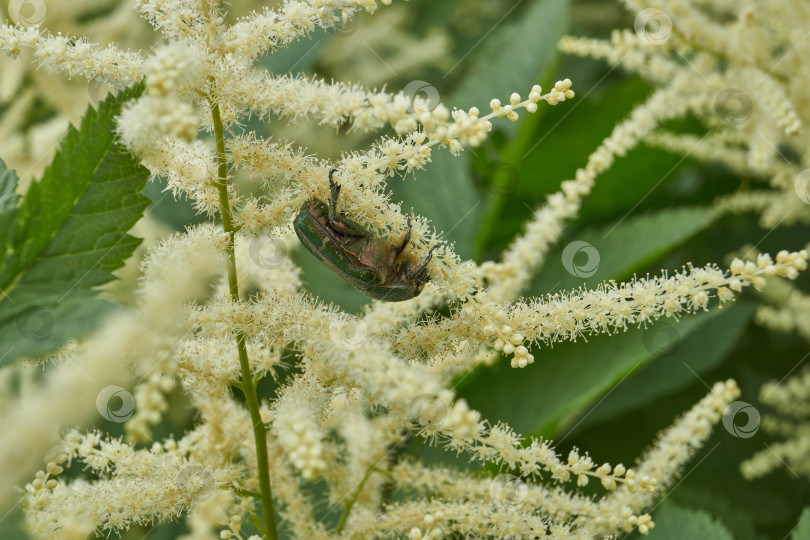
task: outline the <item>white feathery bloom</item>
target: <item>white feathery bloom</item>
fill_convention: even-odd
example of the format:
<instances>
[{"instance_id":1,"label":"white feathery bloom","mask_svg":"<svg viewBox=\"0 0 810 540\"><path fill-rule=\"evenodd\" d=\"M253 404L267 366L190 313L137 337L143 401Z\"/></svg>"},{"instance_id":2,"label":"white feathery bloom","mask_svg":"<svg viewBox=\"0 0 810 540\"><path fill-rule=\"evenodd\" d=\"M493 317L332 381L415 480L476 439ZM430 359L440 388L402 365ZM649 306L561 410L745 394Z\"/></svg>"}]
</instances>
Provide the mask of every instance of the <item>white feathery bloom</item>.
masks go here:
<instances>
[{"instance_id":1,"label":"white feathery bloom","mask_svg":"<svg viewBox=\"0 0 810 540\"><path fill-rule=\"evenodd\" d=\"M317 413L313 406L318 404L317 393L322 392L320 387L312 387L301 379L286 388L284 393L276 400L274 407L273 432L279 444L290 462L306 481L313 481L321 475L327 464L323 457L323 434L316 421Z\"/></svg>"},{"instance_id":2,"label":"white feathery bloom","mask_svg":"<svg viewBox=\"0 0 810 540\"><path fill-rule=\"evenodd\" d=\"M287 46L292 41L313 31L315 27L332 28L337 24L354 16L361 9L371 13L377 9L376 0L325 0L309 1L287 0L281 9L273 11L267 8L259 12L255 12L239 21L226 31L222 39L226 53L233 53L248 63L270 49ZM380 0L383 5L391 4L391 0Z\"/></svg>"},{"instance_id":3,"label":"white feathery bloom","mask_svg":"<svg viewBox=\"0 0 810 540\"><path fill-rule=\"evenodd\" d=\"M675 472L687 462L710 434L712 426L718 422L725 407L739 395L739 390L733 380L715 384L710 393L667 430L641 460L635 469L628 469L622 464L611 465L607 463L598 466L587 458L582 458L575 451L567 458L574 474L580 474L580 485L589 477L599 479L608 490L605 494L595 499L571 493L558 486L552 487L534 481L528 476L519 477L507 475L484 479L468 477L447 469L427 468L413 462L399 464L391 470L392 477L403 490L414 490L427 493L440 492L449 500L471 501L513 511L534 512L538 510L556 520L568 523L572 531L587 532L592 535L609 533L618 529L627 532L637 528L644 535L654 526L649 515L643 513L674 477ZM468 519L485 526L490 523L492 516L485 513Z\"/></svg>"},{"instance_id":4,"label":"white feathery bloom","mask_svg":"<svg viewBox=\"0 0 810 540\"><path fill-rule=\"evenodd\" d=\"M67 433L58 450L58 454L26 489L27 527L40 537L52 537L64 529L70 530L72 535L87 534L95 531L119 532L134 523L145 524L173 518L196 501L209 498L218 484L230 483L236 471L224 464L216 467L189 459L173 440L164 445L156 444L149 450L137 450L117 440L104 439L98 431L85 434L72 431ZM82 462L101 478L94 481L79 480L67 483L58 478L64 467L70 466L74 460ZM51 512L54 500L62 502L62 512Z\"/></svg>"},{"instance_id":5,"label":"white feathery bloom","mask_svg":"<svg viewBox=\"0 0 810 540\"><path fill-rule=\"evenodd\" d=\"M481 301L468 303L453 316L428 325L404 329L396 339L400 346L431 352L462 335L469 342L474 335L481 343L490 343L494 349L512 356L512 367L525 367L535 360L527 351L527 344L543 345L565 340L575 341L581 336L623 331L630 325L647 325L662 317L677 318L684 314L707 309L711 296L716 295L720 304L730 300L745 287L752 285L759 290L765 285L765 276L780 276L794 278L807 267L808 252L804 250L795 253L779 252L774 262L767 254L755 263L735 259L726 272L713 265L702 268L688 268L671 276L666 272L661 277L638 278L626 283L609 282L594 289L557 293L505 308L498 303Z\"/></svg>"},{"instance_id":6,"label":"white feathery bloom","mask_svg":"<svg viewBox=\"0 0 810 540\"><path fill-rule=\"evenodd\" d=\"M143 58L137 53L121 50L111 45L103 47L93 44L82 38L72 39L62 35L41 35L39 28L35 26L22 29L3 24L0 28L0 49L13 56L20 55L22 48L33 49L35 59L40 66L52 71L60 71L69 77L82 77L90 81L102 82L119 89L130 86L140 80L143 75Z\"/></svg>"},{"instance_id":7,"label":"white feathery bloom","mask_svg":"<svg viewBox=\"0 0 810 540\"><path fill-rule=\"evenodd\" d=\"M148 154L156 144L162 142L164 137L176 137L186 141L192 141L197 133L198 129L198 121L195 115L194 108L189 104L172 97L159 97L146 95L129 105L122 113L119 118L119 131L122 142L140 154Z\"/></svg>"},{"instance_id":8,"label":"white feathery bloom","mask_svg":"<svg viewBox=\"0 0 810 540\"><path fill-rule=\"evenodd\" d=\"M724 163L746 175L753 169L763 182L763 194L733 196L721 203L773 219L795 193L807 162L809 106L788 74L801 71L801 55L772 56L790 45L806 50L793 32L763 32L775 19L758 19L763 7L745 4L746 17L735 18L732 2L721 2L731 21L722 22L688 2L661 0L655 3L674 26L615 32L609 41L563 39L563 51L597 57L641 74L659 87L609 134L558 192L551 194L496 262L463 261L425 216L408 215L392 200L387 181L429 167L434 152L458 153L483 144L495 125L574 98L571 80L562 79L546 90L533 85L462 111L423 93L371 89L358 84L267 72L256 59L320 28L328 29L377 6L375 0L290 0L231 21L221 0L136 0L136 8L166 39L146 56L32 28L0 27L0 49L16 57L28 47L37 66L119 88L145 79L145 94L127 106L117 120L118 139L156 176L165 176L173 195L191 197L198 211L222 222L196 226L167 238L146 255L135 309L62 354L113 383L131 383L135 410L123 426L129 438L144 441L169 409L168 394L180 387L195 412L194 426L178 439L168 438L144 450L96 432L69 431L44 469L26 487L26 524L38 538L120 532L131 526L188 515L192 535L244 538L243 519L271 528L277 511L287 532L299 538L437 538L455 536L590 538L634 530L644 534L654 526L648 513L740 392L732 380L714 385L712 392L666 430L634 468L599 462L583 448L559 455L552 440L524 436L505 423L485 418L454 392L456 379L505 355L516 368L534 363L533 348L677 318L730 302L748 285L761 290L771 277L793 279L808 266L806 250L732 260L727 271L714 264L530 299L519 297L605 170L641 142ZM290 222L306 201L330 199L329 173L341 187L338 211L393 247L402 244L414 261L433 255L425 270L431 279L419 297L393 305L375 301L353 316L301 290L307 278L291 254L297 247ZM86 423L93 400L65 408L71 395L86 395L88 386L62 365L47 375L43 387L4 407L0 430L19 433L35 451L19 459L33 459L51 445L71 418ZM255 118L284 125L307 122L331 129L390 132L331 161L309 153L294 141L267 140L239 124ZM400 460L399 450L413 436L518 475L483 479ZM338 233L325 227L322 233L341 244L332 256L353 271L372 265L349 249L367 236ZM784 389L768 388L773 404L788 414L804 414L806 407L785 405L806 397L804 375ZM705 120L706 137L662 132L662 123L690 114ZM0 438L0 476L16 479L20 443ZM1 130L14 134L36 95L20 95ZM806 439L795 438L776 449L784 458L799 461ZM316 519L325 500L342 512L334 528ZM808 20L774 7L781 23L796 31ZM65 480L63 469L85 465L95 478ZM783 163L775 150L785 144L797 151L801 163ZM719 57L730 46L752 42L771 45ZM391 480L404 495L395 503L385 496ZM592 499L579 489L599 482L603 491ZM773 310L806 309L798 302L779 302ZM271 393L258 382L270 375L278 383ZM774 431L785 434L793 424L773 421ZM769 467L757 456L750 474ZM646 2L626 0L628 7L642 10ZM796 202L797 222L809 212ZM261 179L247 190L240 179Z\"/></svg>"},{"instance_id":9,"label":"white feathery bloom","mask_svg":"<svg viewBox=\"0 0 810 540\"><path fill-rule=\"evenodd\" d=\"M634 30L615 31L609 41L566 37L559 44L563 52L602 59L639 74L664 90L681 81L687 83L668 100L677 109L683 101L692 102L688 109L704 122L709 132L692 144L692 136L652 137L647 142L677 153L704 160L723 163L736 170L770 181L771 197L757 196L756 203L744 192L736 193L721 201L721 207L738 212L746 211L759 213L763 227L808 222L810 209L803 169L807 167L808 132L803 127L810 119L810 111L806 98L806 66L802 63L810 48L802 39L810 17L807 9L790 3L769 5L756 2L743 2L730 13L726 2L712 1L710 9L704 9L693 2L623 0L635 15ZM792 151L800 157L794 166L783 157ZM733 144L717 144L724 140Z\"/></svg>"},{"instance_id":10,"label":"white feathery bloom","mask_svg":"<svg viewBox=\"0 0 810 540\"><path fill-rule=\"evenodd\" d=\"M196 47L183 43L171 43L157 48L146 61L144 66L147 82L147 92L155 96L167 95L189 89L193 90L204 87L209 70L205 67L208 61L205 52Z\"/></svg>"}]
</instances>

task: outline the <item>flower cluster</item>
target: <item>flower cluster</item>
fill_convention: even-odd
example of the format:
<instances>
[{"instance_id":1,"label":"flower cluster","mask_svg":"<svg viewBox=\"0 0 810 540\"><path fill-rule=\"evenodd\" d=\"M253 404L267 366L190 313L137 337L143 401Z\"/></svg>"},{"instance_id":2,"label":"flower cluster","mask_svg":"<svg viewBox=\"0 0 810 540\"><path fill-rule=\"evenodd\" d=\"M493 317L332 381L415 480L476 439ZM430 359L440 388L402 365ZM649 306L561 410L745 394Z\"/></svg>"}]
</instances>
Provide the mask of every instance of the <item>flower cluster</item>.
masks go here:
<instances>
[{"instance_id":1,"label":"flower cluster","mask_svg":"<svg viewBox=\"0 0 810 540\"><path fill-rule=\"evenodd\" d=\"M634 31L614 31L609 40L566 38L559 44L562 50L572 54L595 57L641 75L659 88L650 100L665 91L672 103L681 102L685 107L677 116L689 111L706 123L707 131L701 135L661 128L660 118L651 118L647 123L650 132L643 142L701 161L720 163L735 173L760 183L753 189L746 186L717 200L716 208L729 213L755 213L762 226L772 231L777 227L810 222L810 155L807 150L810 113L806 93L810 72L804 60L808 46L802 39L810 14L805 8L794 10L789 2L761 3L694 2L622 0L636 14ZM762 428L786 440L762 449L742 465L742 474L753 479L785 465L796 474L808 474L808 412L805 405L809 378L806 372L763 385L759 400L773 407L777 414L763 417ZM805 263L794 269L777 266L791 258L806 257L802 251L794 254L780 253L775 264L770 256L759 254L755 263L736 261L731 265L732 276L744 272L755 279L750 281L761 293L767 304L756 309L756 323L780 332L796 332L806 340L810 338L810 303L806 294L784 280L764 280L764 276L776 275L791 278ZM716 290L721 302L736 288L730 284ZM735 286L747 281L736 278Z\"/></svg>"},{"instance_id":2,"label":"flower cluster","mask_svg":"<svg viewBox=\"0 0 810 540\"><path fill-rule=\"evenodd\" d=\"M742 464L741 473L748 479L755 479L782 468L786 467L796 476L810 477L810 451L810 409L807 404L810 396L810 371L803 369L799 373L781 381L772 381L763 385L760 391L760 401L773 408L775 414L765 415L762 419L761 427L780 440L763 448Z\"/></svg>"},{"instance_id":3,"label":"flower cluster","mask_svg":"<svg viewBox=\"0 0 810 540\"><path fill-rule=\"evenodd\" d=\"M666 92L677 116L692 112L706 123L710 131L701 136L658 128L645 142L695 159L722 163L732 169L750 175L763 184L761 188L741 190L723 199L720 206L730 211L759 213L763 227L810 221L810 196L808 190L807 124L810 120L810 109L804 96L810 73L803 59L807 46L800 38L808 18L806 10L793 11L786 2L778 2L779 7L763 5L757 2L745 2L732 13L724 2L707 2L712 8L704 11L697 4L666 0L653 2L622 0L636 14L635 31L615 30L608 41L568 37L559 42L561 50L573 54L598 58L641 75L661 88L657 92ZM661 118L648 118L648 130L659 127ZM784 157L794 151L799 160L789 160Z\"/></svg>"},{"instance_id":4,"label":"flower cluster","mask_svg":"<svg viewBox=\"0 0 810 540\"><path fill-rule=\"evenodd\" d=\"M31 48L37 65L118 88L144 78L146 91L117 118L118 138L156 176L166 176L169 191L192 199L199 212L220 221L193 226L154 245L144 261L136 309L64 354L116 384L134 384L135 413L124 419L128 443L96 432L67 431L47 465L26 487L26 525L37 538L82 537L95 531L107 534L184 515L195 537L245 538L248 521L266 538L277 538L276 512L294 538L439 538L448 536L586 538L654 528L649 511L701 445L739 390L733 381L721 382L659 437L633 467L602 462L579 448L560 456L552 441L518 434L510 425L486 418L456 394L454 379L504 355L519 369L539 360L532 352L558 341L655 324L662 317L674 319L730 301L748 285L761 290L771 276L793 279L808 266L806 250L734 260L726 270L714 265L526 299L519 297L603 172L621 155L648 138L676 150L689 136L655 131L664 121L694 112L721 123L714 96L728 85L760 77L748 90L765 109L752 111L752 128L713 126L719 133L706 141L724 152L704 152L781 180L770 183L776 195L786 194L785 168L756 136L776 146L802 138L805 115L779 77L794 61L770 73L761 52L743 68L741 58L731 58L724 76L713 73L732 31L745 37L745 20L724 29L671 2L681 28L697 48L687 70L674 57L682 46L649 44L653 37L620 32L608 43L566 38L563 50L606 58L648 76L662 86L613 130L569 181L547 198L498 260L479 264L461 259L424 216L406 216L385 187L391 177L428 168L435 151L457 154L484 143L496 121L519 121L522 109L528 113L575 98L570 79L562 79L545 94L540 86L489 103L490 112L456 109L416 96L308 77L272 74L258 66L256 59L307 35L317 27L328 29L378 5L374 0L288 0L274 9L264 8L230 23L221 0L137 0L137 9L167 41L145 55L27 28L0 26L0 48L14 55ZM305 200L330 198L327 176L332 169L341 187L341 209L374 234L397 239L410 226L408 249L422 259L431 247L430 281L418 298L400 303L373 302L352 317L306 293L291 252L297 249L290 222ZM302 148L239 129L251 117L288 124L308 122L367 133L391 128L366 149L344 154L335 162L310 155ZM70 419L46 411L64 403L66 393L41 391L3 416L1 427L32 431L43 454ZM513 474L484 479L401 459L395 454L414 436ZM195 425L186 434L141 448L168 409L167 393L182 386L195 413ZM342 513L334 528L315 518L324 502ZM239 189L232 174L259 178L261 194ZM0 473L4 471L19 448L1 440ZM65 479L64 468L85 465L90 478ZM278 385L266 400L256 389L271 375ZM39 426L25 426L27 406L37 411ZM598 496L584 496L580 490L594 482L601 486ZM67 379L73 395L83 395L79 381ZM406 497L390 498L391 484Z\"/></svg>"}]
</instances>

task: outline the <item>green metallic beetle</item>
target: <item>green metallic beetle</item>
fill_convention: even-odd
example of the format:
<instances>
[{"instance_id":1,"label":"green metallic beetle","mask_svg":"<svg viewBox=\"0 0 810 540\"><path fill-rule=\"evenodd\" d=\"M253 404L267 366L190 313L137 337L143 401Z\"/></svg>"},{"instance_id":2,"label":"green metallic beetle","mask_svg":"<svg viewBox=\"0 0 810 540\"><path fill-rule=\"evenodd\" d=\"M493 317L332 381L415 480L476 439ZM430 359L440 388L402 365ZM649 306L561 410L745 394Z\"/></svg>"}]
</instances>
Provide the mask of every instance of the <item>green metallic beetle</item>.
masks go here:
<instances>
[{"instance_id":1,"label":"green metallic beetle","mask_svg":"<svg viewBox=\"0 0 810 540\"><path fill-rule=\"evenodd\" d=\"M432 253L436 246L430 249L424 261L420 263L404 252L411 236L411 223L408 217L408 229L398 246L392 246L387 240L374 235L358 223L337 212L337 203L340 187L332 178L337 169L332 169L329 174L331 195L328 205L317 198L310 199L304 203L294 221L294 229L302 244L325 265L352 285L367 295L378 300L393 302L408 300L420 294L429 278L426 268L432 257Z\"/></svg>"}]
</instances>

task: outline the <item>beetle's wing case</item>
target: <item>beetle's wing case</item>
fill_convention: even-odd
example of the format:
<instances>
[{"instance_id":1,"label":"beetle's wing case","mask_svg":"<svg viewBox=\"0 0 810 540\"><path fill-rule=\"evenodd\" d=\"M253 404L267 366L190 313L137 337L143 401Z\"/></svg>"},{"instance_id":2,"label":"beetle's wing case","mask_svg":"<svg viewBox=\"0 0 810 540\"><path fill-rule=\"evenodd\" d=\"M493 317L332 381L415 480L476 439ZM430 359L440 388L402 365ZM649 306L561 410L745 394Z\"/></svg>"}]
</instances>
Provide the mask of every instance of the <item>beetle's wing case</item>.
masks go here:
<instances>
[{"instance_id":1,"label":"beetle's wing case","mask_svg":"<svg viewBox=\"0 0 810 540\"><path fill-rule=\"evenodd\" d=\"M374 286L364 290L365 294L378 300L393 302L403 301L411 299L419 295L424 287L423 285L417 288L407 284L403 284L400 286Z\"/></svg>"},{"instance_id":2,"label":"beetle's wing case","mask_svg":"<svg viewBox=\"0 0 810 540\"><path fill-rule=\"evenodd\" d=\"M328 214L328 208L322 201L314 199L305 202L293 223L295 231L302 244L326 266L357 288L364 290L379 283L380 277L375 269L365 267L355 254L345 248L341 240L327 224Z\"/></svg>"},{"instance_id":3,"label":"beetle's wing case","mask_svg":"<svg viewBox=\"0 0 810 540\"><path fill-rule=\"evenodd\" d=\"M295 232L304 246L327 267L352 285L371 297L379 300L392 302L408 300L420 294L429 278L425 269L435 245L420 265L403 252L410 237L410 221L408 231L398 245L393 245L386 239L381 238L366 230L359 224L334 211L330 218L330 207L318 198L312 198L303 204L293 223Z\"/></svg>"}]
</instances>

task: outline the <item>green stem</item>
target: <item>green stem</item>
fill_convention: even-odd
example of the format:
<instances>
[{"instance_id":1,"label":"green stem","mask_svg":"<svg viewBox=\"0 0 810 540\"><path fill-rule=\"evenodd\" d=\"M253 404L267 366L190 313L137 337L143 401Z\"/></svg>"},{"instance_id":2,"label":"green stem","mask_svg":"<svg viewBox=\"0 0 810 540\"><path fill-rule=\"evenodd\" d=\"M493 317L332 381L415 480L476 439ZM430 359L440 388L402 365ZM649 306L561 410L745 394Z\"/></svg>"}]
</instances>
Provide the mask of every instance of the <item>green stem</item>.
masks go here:
<instances>
[{"instance_id":1,"label":"green stem","mask_svg":"<svg viewBox=\"0 0 810 540\"><path fill-rule=\"evenodd\" d=\"M363 478L350 497L346 501L344 504L344 509L336 526L335 531L336 534L341 534L353 506L357 500L365 484L371 473L380 470L372 465L367 470Z\"/></svg>"},{"instance_id":2,"label":"green stem","mask_svg":"<svg viewBox=\"0 0 810 540\"><path fill-rule=\"evenodd\" d=\"M242 388L251 418L256 448L261 504L268 540L278 540L269 470L266 427L261 418L256 391L256 387L253 383L245 342L245 334L239 330L235 332L242 377ZM219 196L223 229L228 236L226 253L229 287L232 301L236 303L239 299L234 242L235 231L232 220L228 191L227 162L225 150L224 129L218 104L215 100L209 98L213 120L217 151L218 171L217 187Z\"/></svg>"},{"instance_id":3,"label":"green stem","mask_svg":"<svg viewBox=\"0 0 810 540\"><path fill-rule=\"evenodd\" d=\"M254 491L245 489L237 488L231 488L232 490L237 496L245 498L254 498L261 499L261 493Z\"/></svg>"},{"instance_id":4,"label":"green stem","mask_svg":"<svg viewBox=\"0 0 810 540\"><path fill-rule=\"evenodd\" d=\"M251 522L262 537L266 536L266 534L265 530L261 521L258 517L257 514L253 513L252 515L251 513Z\"/></svg>"}]
</instances>

